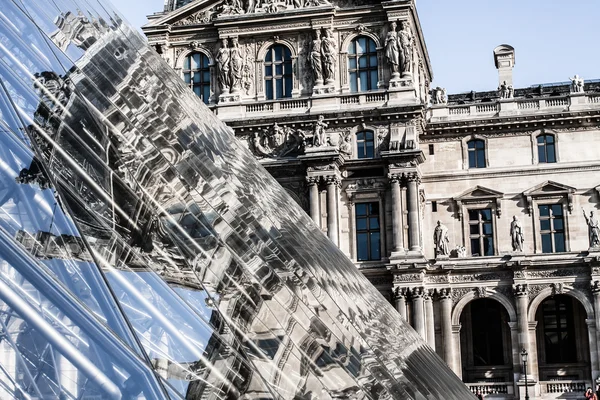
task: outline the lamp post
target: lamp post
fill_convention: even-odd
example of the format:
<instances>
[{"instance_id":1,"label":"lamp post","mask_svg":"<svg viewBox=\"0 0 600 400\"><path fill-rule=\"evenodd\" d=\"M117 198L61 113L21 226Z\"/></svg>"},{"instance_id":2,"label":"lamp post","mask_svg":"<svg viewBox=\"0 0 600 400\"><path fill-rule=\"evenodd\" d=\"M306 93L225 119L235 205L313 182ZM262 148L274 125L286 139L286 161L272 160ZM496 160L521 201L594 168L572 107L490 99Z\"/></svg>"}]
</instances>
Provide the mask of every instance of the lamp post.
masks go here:
<instances>
[{"instance_id":1,"label":"lamp post","mask_svg":"<svg viewBox=\"0 0 600 400\"><path fill-rule=\"evenodd\" d=\"M523 364L523 368L525 380L525 400L529 400L528 389L527 368L527 362L528 354L525 348L523 348L521 352L521 357Z\"/></svg>"}]
</instances>

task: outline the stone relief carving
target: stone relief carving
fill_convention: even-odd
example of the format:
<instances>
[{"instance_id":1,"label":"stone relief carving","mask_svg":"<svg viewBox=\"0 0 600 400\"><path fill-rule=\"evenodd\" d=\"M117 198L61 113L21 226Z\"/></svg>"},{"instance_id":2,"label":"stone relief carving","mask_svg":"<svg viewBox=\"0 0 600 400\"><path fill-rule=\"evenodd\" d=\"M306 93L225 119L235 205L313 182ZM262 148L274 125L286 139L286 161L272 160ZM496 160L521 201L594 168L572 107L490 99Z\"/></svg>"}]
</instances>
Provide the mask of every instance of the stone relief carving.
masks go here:
<instances>
[{"instance_id":1,"label":"stone relief carving","mask_svg":"<svg viewBox=\"0 0 600 400\"><path fill-rule=\"evenodd\" d=\"M522 225L517 216L513 216L513 220L510 226L510 232L511 240L513 251L522 252L523 250L524 237Z\"/></svg>"},{"instance_id":2,"label":"stone relief carving","mask_svg":"<svg viewBox=\"0 0 600 400\"><path fill-rule=\"evenodd\" d=\"M473 291L473 289L469 288L453 288L451 292L451 296L453 305L455 305L461 299L469 293Z\"/></svg>"},{"instance_id":3,"label":"stone relief carving","mask_svg":"<svg viewBox=\"0 0 600 400\"><path fill-rule=\"evenodd\" d=\"M570 86L571 93L583 93L584 91L584 79L580 77L577 74L573 76L575 77L569 78L571 81L571 88Z\"/></svg>"},{"instance_id":4,"label":"stone relief carving","mask_svg":"<svg viewBox=\"0 0 600 400\"><path fill-rule=\"evenodd\" d=\"M467 257L467 252L466 247L458 244L454 250L457 258L463 258Z\"/></svg>"},{"instance_id":5,"label":"stone relief carving","mask_svg":"<svg viewBox=\"0 0 600 400\"><path fill-rule=\"evenodd\" d=\"M488 296L487 292L487 288L485 286L475 287L475 294L477 298L484 298Z\"/></svg>"},{"instance_id":6,"label":"stone relief carving","mask_svg":"<svg viewBox=\"0 0 600 400\"><path fill-rule=\"evenodd\" d=\"M445 88L442 88L438 86L439 87L437 87L431 91L431 100L432 104L437 105L446 105L448 101L447 93Z\"/></svg>"},{"instance_id":7,"label":"stone relief carving","mask_svg":"<svg viewBox=\"0 0 600 400\"><path fill-rule=\"evenodd\" d=\"M535 285L526 285L528 286L527 290L528 294L530 300L536 298L534 297L538 296L541 291L549 287L550 286L546 285L537 284Z\"/></svg>"},{"instance_id":8,"label":"stone relief carving","mask_svg":"<svg viewBox=\"0 0 600 400\"><path fill-rule=\"evenodd\" d=\"M448 228L439 221L437 221L437 225L434 230L434 235L435 253L436 257L443 256L449 256L450 252L449 247L449 241Z\"/></svg>"},{"instance_id":9,"label":"stone relief carving","mask_svg":"<svg viewBox=\"0 0 600 400\"><path fill-rule=\"evenodd\" d=\"M248 43L243 47L244 55L244 61L242 71L242 87L244 90L246 95L250 94L253 88L254 84L254 65L255 59L253 56L252 47L252 43Z\"/></svg>"},{"instance_id":10,"label":"stone relief carving","mask_svg":"<svg viewBox=\"0 0 600 400\"><path fill-rule=\"evenodd\" d=\"M599 222L595 215L594 211L590 211L590 217L587 216L585 210L583 210L583 214L586 221L588 227L589 245L590 248L596 248L600 247L600 229Z\"/></svg>"},{"instance_id":11,"label":"stone relief carving","mask_svg":"<svg viewBox=\"0 0 600 400\"><path fill-rule=\"evenodd\" d=\"M308 57L313 77L313 81L315 86L319 86L323 84L323 78L322 49L321 31L315 29L315 37L310 47L310 52Z\"/></svg>"},{"instance_id":12,"label":"stone relief carving","mask_svg":"<svg viewBox=\"0 0 600 400\"><path fill-rule=\"evenodd\" d=\"M238 39L234 37L231 39L230 58L230 67L231 79L230 77L231 86L230 93L237 93L241 88L242 79L243 71L243 64L244 62L239 45Z\"/></svg>"},{"instance_id":13,"label":"stone relief carving","mask_svg":"<svg viewBox=\"0 0 600 400\"><path fill-rule=\"evenodd\" d=\"M552 296L563 294L563 283L553 283L550 285L552 289Z\"/></svg>"},{"instance_id":14,"label":"stone relief carving","mask_svg":"<svg viewBox=\"0 0 600 400\"><path fill-rule=\"evenodd\" d=\"M276 123L270 128L255 132L252 136L249 141L250 148L256 156L261 157L275 158L280 157L284 157L294 153L299 153L303 152L306 143L305 138L305 134L300 130L295 130L289 127L281 127Z\"/></svg>"},{"instance_id":15,"label":"stone relief carving","mask_svg":"<svg viewBox=\"0 0 600 400\"><path fill-rule=\"evenodd\" d=\"M428 283L440 284L443 283L449 283L449 278L448 274L444 274L440 275L426 275L425 278L425 282Z\"/></svg>"},{"instance_id":16,"label":"stone relief carving","mask_svg":"<svg viewBox=\"0 0 600 400\"><path fill-rule=\"evenodd\" d=\"M419 273L401 274L394 275L394 283L405 282L422 282L426 274L423 272Z\"/></svg>"},{"instance_id":17,"label":"stone relief carving","mask_svg":"<svg viewBox=\"0 0 600 400\"><path fill-rule=\"evenodd\" d=\"M512 275L510 272L492 272L490 273L471 274L459 275L452 275L450 278L451 282L455 283L468 282L480 281L503 280L511 279Z\"/></svg>"},{"instance_id":18,"label":"stone relief carving","mask_svg":"<svg viewBox=\"0 0 600 400\"><path fill-rule=\"evenodd\" d=\"M571 276L586 275L589 273L589 269L586 267L578 267L576 268L564 268L549 270L528 270L526 274L527 278L533 279L534 278L541 278L560 277Z\"/></svg>"},{"instance_id":19,"label":"stone relief carving","mask_svg":"<svg viewBox=\"0 0 600 400\"><path fill-rule=\"evenodd\" d=\"M398 34L396 31L397 26L396 22L391 22L389 31L386 36L384 44L385 48L385 55L392 75L392 79L396 79L396 80L400 78L400 45L398 39Z\"/></svg>"},{"instance_id":20,"label":"stone relief carving","mask_svg":"<svg viewBox=\"0 0 600 400\"><path fill-rule=\"evenodd\" d=\"M215 58L218 68L218 75L217 75L219 87L222 94L228 94L231 87L231 82L232 84L230 69L231 71L231 53L228 47L228 39L225 38L221 40L221 47L218 52Z\"/></svg>"},{"instance_id":21,"label":"stone relief carving","mask_svg":"<svg viewBox=\"0 0 600 400\"><path fill-rule=\"evenodd\" d=\"M337 52L337 43L333 35L333 32L331 28L326 28L324 31L325 33L322 39L321 48L322 61L323 69L323 76L324 84L327 85L333 84L335 77L335 72Z\"/></svg>"},{"instance_id":22,"label":"stone relief carving","mask_svg":"<svg viewBox=\"0 0 600 400\"><path fill-rule=\"evenodd\" d=\"M359 179L347 185L346 190L351 192L354 191L366 189L366 190L379 189L385 189L385 183L373 178L366 178L364 179Z\"/></svg>"}]
</instances>

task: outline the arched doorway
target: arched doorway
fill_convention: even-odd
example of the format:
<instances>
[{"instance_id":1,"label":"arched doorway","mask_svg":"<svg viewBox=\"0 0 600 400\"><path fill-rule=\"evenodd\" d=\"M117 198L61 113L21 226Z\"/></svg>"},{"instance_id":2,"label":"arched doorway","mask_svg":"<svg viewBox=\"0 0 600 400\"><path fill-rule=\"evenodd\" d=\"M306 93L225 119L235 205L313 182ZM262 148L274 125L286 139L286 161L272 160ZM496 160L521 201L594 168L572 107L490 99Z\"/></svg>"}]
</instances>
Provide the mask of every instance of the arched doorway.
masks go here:
<instances>
[{"instance_id":1,"label":"arched doorway","mask_svg":"<svg viewBox=\"0 0 600 400\"><path fill-rule=\"evenodd\" d=\"M505 308L497 300L485 298L486 299L476 299L468 303L463 310L460 317L460 340L462 371L464 383L500 383L513 381L511 331L509 325L509 315Z\"/></svg>"},{"instance_id":2,"label":"arched doorway","mask_svg":"<svg viewBox=\"0 0 600 400\"><path fill-rule=\"evenodd\" d=\"M588 334L588 328L586 322L587 313L581 303L573 297L566 295L557 295L546 299L537 308L535 318L537 322L536 331L536 337L538 357L538 364L540 381L588 381L591 375L590 352Z\"/></svg>"}]
</instances>

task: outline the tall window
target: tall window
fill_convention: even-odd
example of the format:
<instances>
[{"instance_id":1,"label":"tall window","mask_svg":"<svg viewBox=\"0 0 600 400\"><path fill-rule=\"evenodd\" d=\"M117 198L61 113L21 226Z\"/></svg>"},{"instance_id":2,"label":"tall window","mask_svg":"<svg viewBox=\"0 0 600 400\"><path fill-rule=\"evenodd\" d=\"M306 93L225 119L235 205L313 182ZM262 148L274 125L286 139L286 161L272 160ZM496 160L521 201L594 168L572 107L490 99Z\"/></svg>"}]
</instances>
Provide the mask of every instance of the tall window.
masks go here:
<instances>
[{"instance_id":1,"label":"tall window","mask_svg":"<svg viewBox=\"0 0 600 400\"><path fill-rule=\"evenodd\" d=\"M538 163L556 163L555 144L555 139L553 135L546 135L540 135L537 137L538 155Z\"/></svg>"},{"instance_id":2,"label":"tall window","mask_svg":"<svg viewBox=\"0 0 600 400\"><path fill-rule=\"evenodd\" d=\"M486 168L485 151L485 142L482 140L472 140L468 142L468 148L469 168Z\"/></svg>"},{"instance_id":3,"label":"tall window","mask_svg":"<svg viewBox=\"0 0 600 400\"><path fill-rule=\"evenodd\" d=\"M362 132L358 132L356 138L358 159L370 158L374 158L374 133L371 131L364 131Z\"/></svg>"},{"instance_id":4,"label":"tall window","mask_svg":"<svg viewBox=\"0 0 600 400\"><path fill-rule=\"evenodd\" d=\"M210 75L209 60L207 56L202 53L192 53L185 58L183 68L184 80L203 101L207 105L210 97Z\"/></svg>"},{"instance_id":5,"label":"tall window","mask_svg":"<svg viewBox=\"0 0 600 400\"><path fill-rule=\"evenodd\" d=\"M377 89L378 77L377 52L375 42L370 38L361 36L353 40L350 44L348 52L349 62L350 88L352 92L367 91Z\"/></svg>"},{"instance_id":6,"label":"tall window","mask_svg":"<svg viewBox=\"0 0 600 400\"><path fill-rule=\"evenodd\" d=\"M292 97L292 67L291 52L286 46L280 45L273 45L268 51L266 55L264 64L265 70L265 89L266 99L270 100Z\"/></svg>"},{"instance_id":7,"label":"tall window","mask_svg":"<svg viewBox=\"0 0 600 400\"><path fill-rule=\"evenodd\" d=\"M502 306L494 300L484 299L479 299L470 303L471 307L471 318L473 361L475 366L500 365L504 365L504 345L502 324L506 322L503 314Z\"/></svg>"},{"instance_id":8,"label":"tall window","mask_svg":"<svg viewBox=\"0 0 600 400\"><path fill-rule=\"evenodd\" d=\"M561 295L545 300L542 304L544 335L544 340L546 359L546 363L563 363L576 362L577 360L572 302L570 298Z\"/></svg>"},{"instance_id":9,"label":"tall window","mask_svg":"<svg viewBox=\"0 0 600 400\"><path fill-rule=\"evenodd\" d=\"M556 204L554 205L539 205L540 231L541 235L542 253L553 253L566 251L565 240L564 217L562 204Z\"/></svg>"},{"instance_id":10,"label":"tall window","mask_svg":"<svg viewBox=\"0 0 600 400\"><path fill-rule=\"evenodd\" d=\"M358 203L355 207L356 234L357 246L357 257L358 261L380 260L380 234L379 211L379 202L372 202L370 203Z\"/></svg>"},{"instance_id":11,"label":"tall window","mask_svg":"<svg viewBox=\"0 0 600 400\"><path fill-rule=\"evenodd\" d=\"M470 239L471 247L471 254L474 256L493 256L494 254L493 226L491 209L468 210L469 218Z\"/></svg>"}]
</instances>

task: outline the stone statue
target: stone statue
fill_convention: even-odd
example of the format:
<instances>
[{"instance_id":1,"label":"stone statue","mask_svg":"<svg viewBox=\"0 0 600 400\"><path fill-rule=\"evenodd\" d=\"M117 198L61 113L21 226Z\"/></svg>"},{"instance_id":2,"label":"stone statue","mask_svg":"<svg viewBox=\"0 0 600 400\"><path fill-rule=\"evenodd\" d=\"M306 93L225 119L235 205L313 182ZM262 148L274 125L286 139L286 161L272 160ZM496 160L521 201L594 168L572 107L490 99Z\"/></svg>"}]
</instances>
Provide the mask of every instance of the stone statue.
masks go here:
<instances>
[{"instance_id":1,"label":"stone statue","mask_svg":"<svg viewBox=\"0 0 600 400\"><path fill-rule=\"evenodd\" d=\"M310 64L312 69L314 80L315 87L323 84L323 69L321 53L322 45L321 34L317 29L315 32L315 38L312 43L311 51L309 55Z\"/></svg>"},{"instance_id":2,"label":"stone statue","mask_svg":"<svg viewBox=\"0 0 600 400\"><path fill-rule=\"evenodd\" d=\"M397 26L396 22L392 22L391 24L385 40L385 55L391 70L392 74L392 79L398 79L400 76L399 64L400 58L400 51L398 39L398 35L396 31Z\"/></svg>"},{"instance_id":3,"label":"stone statue","mask_svg":"<svg viewBox=\"0 0 600 400\"><path fill-rule=\"evenodd\" d=\"M299 130L294 130L288 127L282 127L275 123L270 129L266 129L254 133L249 139L250 148L256 156L261 157L278 158L287 156L293 153L299 153L304 151L305 143L305 136L303 132Z\"/></svg>"},{"instance_id":4,"label":"stone statue","mask_svg":"<svg viewBox=\"0 0 600 400\"><path fill-rule=\"evenodd\" d=\"M442 105L447 104L447 98L446 89L444 88L440 88L439 86L434 89L433 90L432 103L436 105Z\"/></svg>"},{"instance_id":5,"label":"stone statue","mask_svg":"<svg viewBox=\"0 0 600 400\"><path fill-rule=\"evenodd\" d=\"M437 221L437 226L435 227L434 234L435 253L436 257L439 256L449 256L450 251L449 250L449 241L448 228L439 221Z\"/></svg>"},{"instance_id":6,"label":"stone statue","mask_svg":"<svg viewBox=\"0 0 600 400\"><path fill-rule=\"evenodd\" d=\"M499 85L498 89L499 97L502 99L506 99L509 97L509 93L508 86L506 81L504 81Z\"/></svg>"},{"instance_id":7,"label":"stone statue","mask_svg":"<svg viewBox=\"0 0 600 400\"><path fill-rule=\"evenodd\" d=\"M243 58L241 54L241 50L239 46L238 39L234 37L231 39L230 58L230 80L231 88L230 92L233 93L237 92L241 87L241 83L243 71Z\"/></svg>"},{"instance_id":8,"label":"stone statue","mask_svg":"<svg viewBox=\"0 0 600 400\"><path fill-rule=\"evenodd\" d=\"M400 49L400 53L399 64L401 68L402 78L412 78L413 45L413 37L407 22L402 21L401 24L401 30L398 34L398 41Z\"/></svg>"},{"instance_id":9,"label":"stone statue","mask_svg":"<svg viewBox=\"0 0 600 400\"><path fill-rule=\"evenodd\" d=\"M523 229L520 221L519 221L517 216L513 216L513 220L510 226L510 232L512 247L514 251L522 252L523 250L524 237L523 233Z\"/></svg>"},{"instance_id":10,"label":"stone statue","mask_svg":"<svg viewBox=\"0 0 600 400\"><path fill-rule=\"evenodd\" d=\"M459 245L457 245L455 249L457 257L459 258L463 258L467 257L467 254L466 247Z\"/></svg>"},{"instance_id":11,"label":"stone statue","mask_svg":"<svg viewBox=\"0 0 600 400\"><path fill-rule=\"evenodd\" d=\"M509 85L508 88L508 98L514 98L514 87L511 85Z\"/></svg>"},{"instance_id":12,"label":"stone statue","mask_svg":"<svg viewBox=\"0 0 600 400\"><path fill-rule=\"evenodd\" d=\"M583 93L584 91L584 80L576 74L573 78L569 78L571 81L571 93Z\"/></svg>"},{"instance_id":13,"label":"stone statue","mask_svg":"<svg viewBox=\"0 0 600 400\"><path fill-rule=\"evenodd\" d=\"M327 28L325 31L325 36L322 40L321 52L322 52L324 70L323 71L323 77L326 84L333 83L335 78L335 72L337 45L331 28Z\"/></svg>"},{"instance_id":14,"label":"stone statue","mask_svg":"<svg viewBox=\"0 0 600 400\"><path fill-rule=\"evenodd\" d=\"M221 40L221 47L218 52L216 57L216 61L218 66L218 81L221 92L225 94L229 92L229 89L231 85L230 64L231 57L230 53L230 49L228 47L228 40L225 38Z\"/></svg>"},{"instance_id":15,"label":"stone statue","mask_svg":"<svg viewBox=\"0 0 600 400\"><path fill-rule=\"evenodd\" d=\"M588 218L584 209L583 211L584 217L588 226L589 236L589 246L593 248L600 247L600 229L599 222L595 215L594 211L590 211L590 217Z\"/></svg>"},{"instance_id":16,"label":"stone statue","mask_svg":"<svg viewBox=\"0 0 600 400\"><path fill-rule=\"evenodd\" d=\"M324 121L324 116L320 115L313 129L313 147L318 147L326 145L325 135L326 137L325 130L329 125Z\"/></svg>"}]
</instances>

